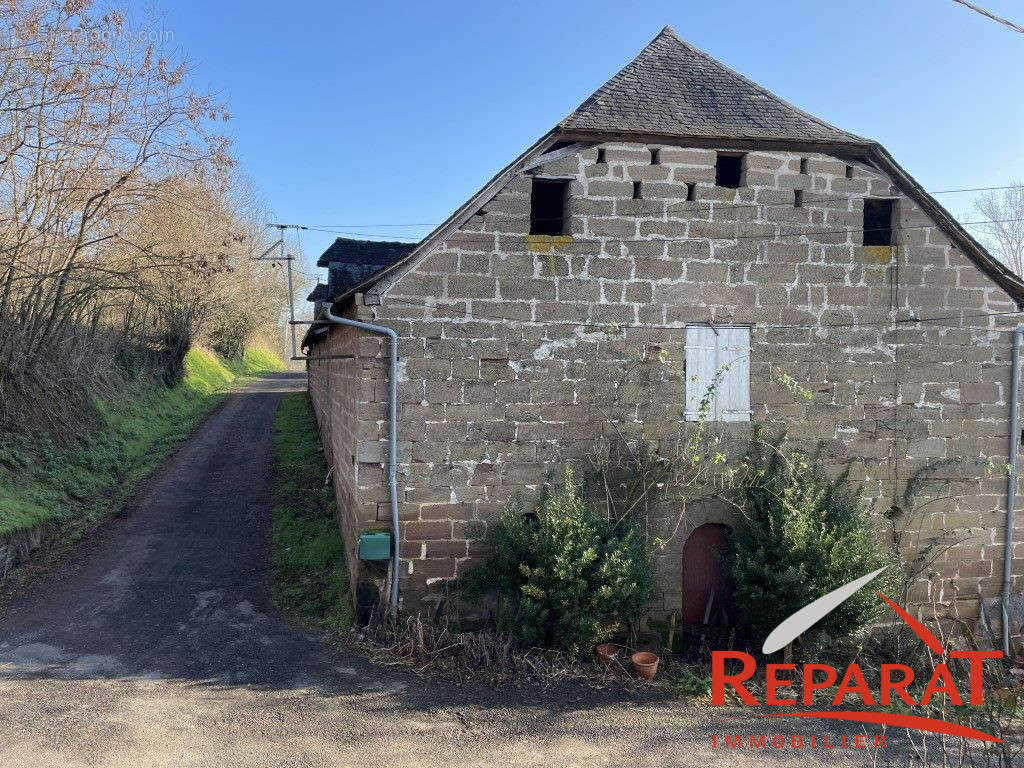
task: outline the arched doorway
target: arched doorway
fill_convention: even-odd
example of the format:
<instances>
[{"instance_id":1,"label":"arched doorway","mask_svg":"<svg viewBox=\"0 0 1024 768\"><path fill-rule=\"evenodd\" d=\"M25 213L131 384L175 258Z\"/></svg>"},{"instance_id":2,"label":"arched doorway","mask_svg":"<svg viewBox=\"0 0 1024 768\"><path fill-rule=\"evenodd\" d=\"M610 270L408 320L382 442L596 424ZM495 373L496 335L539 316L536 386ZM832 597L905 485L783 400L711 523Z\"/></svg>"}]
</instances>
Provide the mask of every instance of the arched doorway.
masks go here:
<instances>
[{"instance_id":1,"label":"arched doorway","mask_svg":"<svg viewBox=\"0 0 1024 768\"><path fill-rule=\"evenodd\" d=\"M724 524L708 523L695 528L684 544L682 556L682 621L684 625L734 625L736 615L732 584L722 567L721 556L728 545L731 529Z\"/></svg>"}]
</instances>

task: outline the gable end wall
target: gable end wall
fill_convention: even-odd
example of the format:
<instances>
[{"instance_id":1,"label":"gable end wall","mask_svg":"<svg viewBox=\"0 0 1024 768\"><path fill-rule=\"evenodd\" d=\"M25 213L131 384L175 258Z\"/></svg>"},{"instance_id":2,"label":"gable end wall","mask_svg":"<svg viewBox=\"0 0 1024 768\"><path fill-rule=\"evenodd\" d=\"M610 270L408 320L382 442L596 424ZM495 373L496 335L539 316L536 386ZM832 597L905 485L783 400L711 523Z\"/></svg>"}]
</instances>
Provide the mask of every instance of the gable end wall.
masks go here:
<instances>
[{"instance_id":1,"label":"gable end wall","mask_svg":"<svg viewBox=\"0 0 1024 768\"><path fill-rule=\"evenodd\" d=\"M549 472L587 456L607 425L592 405L632 362L665 353L664 371L636 386L636 406L624 421L635 434L655 438L678 429L684 399L684 330L687 323L751 325L751 400L755 421L785 423L791 439L810 448L821 442L835 466L856 458L853 479L862 484L881 515L917 468L949 458L985 455L998 466L1006 459L1010 334L1016 318L977 314L1014 311L1014 302L927 220L911 199L899 196L897 250L861 248L862 196L899 194L886 177L858 165L848 180L845 161L819 154L750 151L745 158L744 186L737 190L714 187L714 150L661 146L660 165L652 165L645 144L604 143L606 164L596 164L596 147L536 169L537 175L571 179L571 242L543 243L528 237L530 177L524 173L511 181L456 233L392 287L378 307L355 306L359 317L394 327L400 335L399 419L403 589L406 610L417 610L420 598L466 570L483 553L478 542L515 491L533 496ZM957 599L962 614L976 612L979 598L996 596L1000 587L1006 482L1001 475L949 470L932 475L949 480L963 504L935 504L914 528L925 539L947 529L960 543L936 563L937 579L914 587L915 601ZM339 497L359 526L386 524L389 515L382 463L386 428L386 352L376 339L359 344L361 387L346 379L347 391L361 398L356 425L339 442L334 479L348 473ZM692 509L658 562L662 588L656 609L676 610L681 602L681 548L690 529L723 513ZM320 397L321 424L354 405L348 400ZM782 373L814 393L805 403L779 382ZM849 231L806 238L778 236L799 229ZM942 322L891 325L893 318L946 317ZM678 512L668 508L652 525L671 528ZM1024 529L1014 571L1019 580L1024 564ZM686 183L697 183L697 202L686 202ZM797 189L804 191L804 208L791 206ZM635 180L642 181L643 200L632 199ZM618 324L625 329L612 337L602 329Z\"/></svg>"}]
</instances>

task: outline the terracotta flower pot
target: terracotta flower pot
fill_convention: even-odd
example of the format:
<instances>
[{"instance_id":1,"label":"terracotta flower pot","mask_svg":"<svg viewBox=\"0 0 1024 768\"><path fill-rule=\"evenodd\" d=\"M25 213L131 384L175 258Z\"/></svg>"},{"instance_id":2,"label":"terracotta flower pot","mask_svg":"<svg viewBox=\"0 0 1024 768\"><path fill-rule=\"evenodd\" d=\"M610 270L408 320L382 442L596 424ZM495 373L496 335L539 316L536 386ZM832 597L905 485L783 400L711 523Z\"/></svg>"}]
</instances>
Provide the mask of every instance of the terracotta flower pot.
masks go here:
<instances>
[{"instance_id":1,"label":"terracotta flower pot","mask_svg":"<svg viewBox=\"0 0 1024 768\"><path fill-rule=\"evenodd\" d=\"M609 664L617 657L620 647L614 643L603 643L595 646L595 652L599 659L605 664Z\"/></svg>"},{"instance_id":2,"label":"terracotta flower pot","mask_svg":"<svg viewBox=\"0 0 1024 768\"><path fill-rule=\"evenodd\" d=\"M648 680L653 680L656 675L660 659L656 654L647 651L634 653L631 658L634 670L638 677Z\"/></svg>"}]
</instances>

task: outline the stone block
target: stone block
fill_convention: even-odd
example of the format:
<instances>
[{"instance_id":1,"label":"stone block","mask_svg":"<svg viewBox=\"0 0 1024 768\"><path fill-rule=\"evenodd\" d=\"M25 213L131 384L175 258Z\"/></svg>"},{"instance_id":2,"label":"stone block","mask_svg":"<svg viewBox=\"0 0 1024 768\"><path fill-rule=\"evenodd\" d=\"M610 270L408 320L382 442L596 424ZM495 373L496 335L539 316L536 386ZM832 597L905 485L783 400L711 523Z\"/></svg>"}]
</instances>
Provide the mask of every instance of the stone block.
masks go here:
<instances>
[{"instance_id":1,"label":"stone block","mask_svg":"<svg viewBox=\"0 0 1024 768\"><path fill-rule=\"evenodd\" d=\"M631 198L633 193L633 187L632 183L628 181L623 181L598 179L588 180L586 187L586 194L591 197L622 198Z\"/></svg>"},{"instance_id":2,"label":"stone block","mask_svg":"<svg viewBox=\"0 0 1024 768\"><path fill-rule=\"evenodd\" d=\"M497 297L497 281L493 276L459 274L446 276L447 288L446 294L449 299L493 299ZM528 273L532 276L532 264Z\"/></svg>"},{"instance_id":3,"label":"stone block","mask_svg":"<svg viewBox=\"0 0 1024 768\"><path fill-rule=\"evenodd\" d=\"M980 404L985 403L997 404L1002 402L1001 397L1001 389L999 384L994 382L960 382L960 402L967 404L974 403Z\"/></svg>"},{"instance_id":4,"label":"stone block","mask_svg":"<svg viewBox=\"0 0 1024 768\"><path fill-rule=\"evenodd\" d=\"M592 237L633 238L637 236L637 223L634 218L606 217L587 217L586 222L586 230L588 235Z\"/></svg>"}]
</instances>

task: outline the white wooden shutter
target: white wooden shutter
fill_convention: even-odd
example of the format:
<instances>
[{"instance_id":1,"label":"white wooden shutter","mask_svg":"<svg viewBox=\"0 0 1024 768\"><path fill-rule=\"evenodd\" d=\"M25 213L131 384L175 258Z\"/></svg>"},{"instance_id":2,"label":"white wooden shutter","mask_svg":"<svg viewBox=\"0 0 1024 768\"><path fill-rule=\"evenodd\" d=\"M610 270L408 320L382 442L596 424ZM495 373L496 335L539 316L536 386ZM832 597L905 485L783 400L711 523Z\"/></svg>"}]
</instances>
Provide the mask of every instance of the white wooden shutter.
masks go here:
<instances>
[{"instance_id":1,"label":"white wooden shutter","mask_svg":"<svg viewBox=\"0 0 1024 768\"><path fill-rule=\"evenodd\" d=\"M688 422L701 420L700 405L709 387L713 385L715 376L717 355L717 338L712 328L705 326L686 326L686 394L685 417ZM702 416L706 420L714 420L714 406L712 402L711 410Z\"/></svg>"},{"instance_id":2,"label":"white wooden shutter","mask_svg":"<svg viewBox=\"0 0 1024 768\"><path fill-rule=\"evenodd\" d=\"M751 415L749 391L749 367L750 345L749 328L733 327L688 326L686 330L686 394L685 417L688 421L701 420L700 405L710 387L715 387L714 397L707 412L702 417L709 421L749 421Z\"/></svg>"},{"instance_id":3,"label":"white wooden shutter","mask_svg":"<svg viewBox=\"0 0 1024 768\"><path fill-rule=\"evenodd\" d=\"M749 373L750 345L749 328L719 328L719 347L718 368L729 367L722 375L716 399L716 419L724 422L749 421L751 415Z\"/></svg>"}]
</instances>

